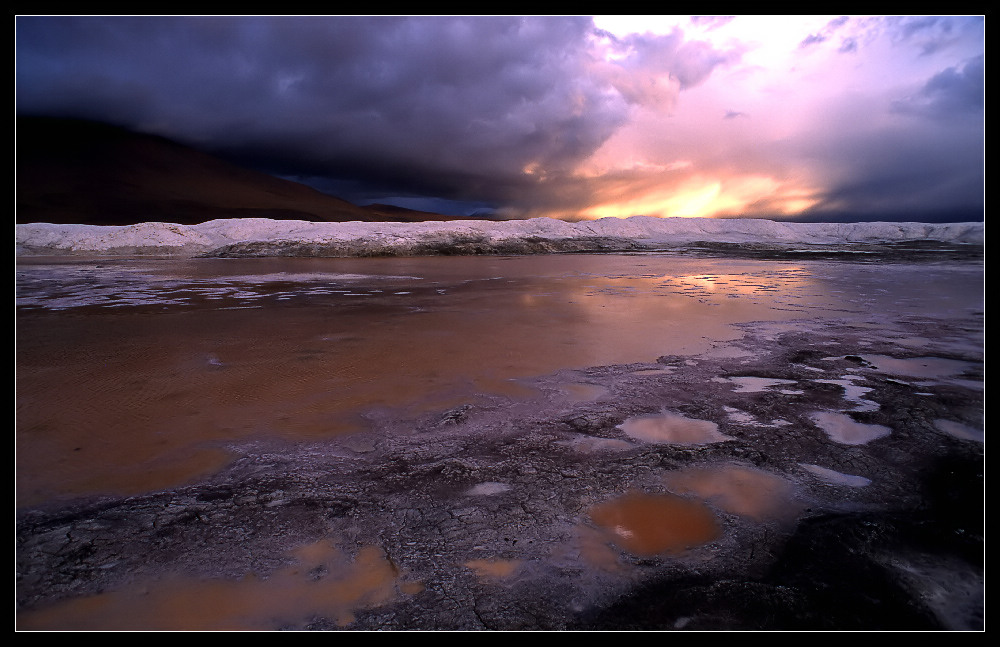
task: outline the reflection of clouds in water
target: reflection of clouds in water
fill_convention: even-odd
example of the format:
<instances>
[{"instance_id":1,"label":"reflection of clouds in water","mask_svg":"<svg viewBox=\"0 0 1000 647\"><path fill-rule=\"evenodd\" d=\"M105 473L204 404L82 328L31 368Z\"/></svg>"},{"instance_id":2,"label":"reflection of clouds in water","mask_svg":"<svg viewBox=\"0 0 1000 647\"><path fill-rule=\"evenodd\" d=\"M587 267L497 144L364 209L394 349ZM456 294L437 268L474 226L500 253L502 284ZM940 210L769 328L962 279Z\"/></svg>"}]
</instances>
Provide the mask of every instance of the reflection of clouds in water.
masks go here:
<instances>
[{"instance_id":1,"label":"reflection of clouds in water","mask_svg":"<svg viewBox=\"0 0 1000 647\"><path fill-rule=\"evenodd\" d=\"M853 383L853 380L861 380L866 379L862 376L858 375L846 375L841 379L818 379L813 381L817 383L838 385L844 389L844 398L855 404L854 411L865 412L876 411L880 409L880 405L875 402L863 399L861 396L873 390L872 388L858 386Z\"/></svg>"},{"instance_id":2,"label":"reflection of clouds in water","mask_svg":"<svg viewBox=\"0 0 1000 647\"><path fill-rule=\"evenodd\" d=\"M783 477L759 470L735 465L722 464L686 468L670 472L664 476L664 482L669 489L677 494L694 495L707 500L723 511L751 518L758 521L774 520L789 521L795 518L803 506L795 500L795 490L793 484Z\"/></svg>"},{"instance_id":3,"label":"reflection of clouds in water","mask_svg":"<svg viewBox=\"0 0 1000 647\"><path fill-rule=\"evenodd\" d=\"M718 425L710 421L693 419L665 411L659 415L638 416L627 419L618 427L630 438L643 442L688 445L699 445L734 440L718 431Z\"/></svg>"},{"instance_id":4,"label":"reflection of clouds in water","mask_svg":"<svg viewBox=\"0 0 1000 647\"><path fill-rule=\"evenodd\" d=\"M854 421L849 415L831 412L818 412L812 415L813 421L834 441L842 444L853 445L861 445L889 435L892 430L886 426L859 423Z\"/></svg>"}]
</instances>

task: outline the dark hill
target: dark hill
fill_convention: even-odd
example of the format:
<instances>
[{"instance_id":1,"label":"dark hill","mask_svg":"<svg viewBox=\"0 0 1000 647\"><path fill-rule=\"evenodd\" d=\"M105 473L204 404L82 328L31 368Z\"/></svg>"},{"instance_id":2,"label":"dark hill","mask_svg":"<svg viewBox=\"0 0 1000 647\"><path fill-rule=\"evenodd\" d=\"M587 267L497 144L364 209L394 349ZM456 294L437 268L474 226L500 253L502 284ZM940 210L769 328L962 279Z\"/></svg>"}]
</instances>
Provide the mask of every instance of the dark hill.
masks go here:
<instances>
[{"instance_id":1,"label":"dark hill","mask_svg":"<svg viewBox=\"0 0 1000 647\"><path fill-rule=\"evenodd\" d=\"M304 185L241 167L161 137L135 133L113 126L79 120L37 117L18 117L16 139L16 223L45 222L64 224L120 225L154 221L193 224L213 219L255 217L317 221L387 221L444 220L445 216L395 208L363 208Z\"/></svg>"}]
</instances>

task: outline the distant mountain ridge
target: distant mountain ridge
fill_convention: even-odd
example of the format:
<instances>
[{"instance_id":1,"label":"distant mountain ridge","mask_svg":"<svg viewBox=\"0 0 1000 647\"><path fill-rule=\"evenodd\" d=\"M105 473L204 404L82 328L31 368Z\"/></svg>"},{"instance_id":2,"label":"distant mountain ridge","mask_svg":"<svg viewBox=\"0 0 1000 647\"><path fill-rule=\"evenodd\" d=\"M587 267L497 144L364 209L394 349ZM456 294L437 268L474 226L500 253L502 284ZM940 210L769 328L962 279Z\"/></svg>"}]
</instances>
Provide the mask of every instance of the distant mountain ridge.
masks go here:
<instances>
[{"instance_id":1,"label":"distant mountain ridge","mask_svg":"<svg viewBox=\"0 0 1000 647\"><path fill-rule=\"evenodd\" d=\"M384 205L361 207L300 184L241 167L162 137L132 132L121 128L91 121L46 117L18 117L16 121L16 220L18 224L38 222L61 224L126 225L148 222L164 222L191 225L216 219L257 218L319 222L367 221L372 222L464 219Z\"/></svg>"}]
</instances>

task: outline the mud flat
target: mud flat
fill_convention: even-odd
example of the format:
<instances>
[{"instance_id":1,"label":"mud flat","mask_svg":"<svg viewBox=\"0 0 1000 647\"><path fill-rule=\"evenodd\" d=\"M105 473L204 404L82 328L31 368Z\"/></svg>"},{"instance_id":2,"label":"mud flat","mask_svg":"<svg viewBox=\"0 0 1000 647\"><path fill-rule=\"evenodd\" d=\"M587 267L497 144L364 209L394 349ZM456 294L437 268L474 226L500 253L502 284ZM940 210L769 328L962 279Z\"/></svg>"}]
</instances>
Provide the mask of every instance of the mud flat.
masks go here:
<instances>
[{"instance_id":1,"label":"mud flat","mask_svg":"<svg viewBox=\"0 0 1000 647\"><path fill-rule=\"evenodd\" d=\"M972 259L860 265L855 261L742 260L709 256L568 257L592 274L557 272L567 283L586 281L587 290L565 292L568 311L552 305L553 282L527 289L515 281L522 311L584 323L583 331L608 320L584 317L574 308L583 301L590 317L647 313L608 338L644 331L641 349L622 343L613 356L624 360L587 362L585 355L557 355L555 364L534 373L520 364L453 390L445 401L432 394L400 390L397 398L344 404L349 410L316 406L303 391L280 391L310 423L292 432L219 434L210 446L226 457L167 486L131 488L124 481L87 480L85 460L64 481L25 473L17 512L17 627L20 629L637 630L982 630L984 620L982 265ZM19 472L72 463L54 428L71 423L37 413L48 397L41 328L125 326L139 337L152 312L204 308L206 293L186 302L163 305L164 289L143 298L124 272L102 306L83 298L101 287L73 283L62 270L25 268L19 323ZM408 285L400 266L382 269L383 279L355 281L351 290L309 297L346 309L357 298L391 320L393 297L426 313L448 311L446 300L469 289L457 310L469 313L481 294L510 313L504 291L484 292L497 268L482 269L480 280ZM133 357L126 364L138 389L143 382L180 411L159 422L130 418L116 430L125 446L128 428L155 427L168 446L171 426L277 428L296 416L247 402L247 419L206 417L194 392L173 401ZM729 311L724 332L647 330L674 297L720 312L743 301L760 310ZM221 337L196 370L223 377L237 363ZM400 356L419 352L417 340L378 359L385 374L410 370ZM336 411L358 416L359 426L333 434L315 433ZM288 284L316 286L300 277L267 289L268 313L288 294ZM320 354L315 328L296 328L311 351L300 353L301 367ZM243 283L220 302L261 303ZM110 403L92 415L90 424L118 425ZM78 365L110 360L94 346ZM190 440L169 450L192 456ZM278 327L269 332L274 346L284 348ZM278 364L261 369L285 379Z\"/></svg>"}]
</instances>

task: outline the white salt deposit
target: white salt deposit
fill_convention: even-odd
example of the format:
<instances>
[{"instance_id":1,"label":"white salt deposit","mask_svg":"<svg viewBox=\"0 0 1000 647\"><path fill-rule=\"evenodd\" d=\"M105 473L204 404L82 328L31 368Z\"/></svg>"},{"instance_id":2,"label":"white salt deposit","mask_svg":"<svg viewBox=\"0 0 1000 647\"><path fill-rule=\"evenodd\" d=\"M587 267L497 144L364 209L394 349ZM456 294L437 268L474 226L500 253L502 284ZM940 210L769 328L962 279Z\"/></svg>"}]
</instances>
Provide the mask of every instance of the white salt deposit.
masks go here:
<instances>
[{"instance_id":1,"label":"white salt deposit","mask_svg":"<svg viewBox=\"0 0 1000 647\"><path fill-rule=\"evenodd\" d=\"M817 412L812 417L813 421L834 441L842 444L855 445L865 444L876 439L887 436L891 433L891 429L886 426L866 424L856 422L848 415L830 412Z\"/></svg>"},{"instance_id":2,"label":"white salt deposit","mask_svg":"<svg viewBox=\"0 0 1000 647\"><path fill-rule=\"evenodd\" d=\"M982 245L984 241L984 223L796 223L754 219L669 218L636 216L625 219L611 218L573 223L547 218L512 221L463 221L400 223L353 222L331 223L261 219L222 219L194 225L147 223L124 226L64 225L40 223L16 225L15 245L18 255L75 254L80 255L161 255L192 256L207 254L234 245L243 245L244 255L274 255L279 248L284 256L296 254L346 256L376 252L404 254L418 252L421 246L459 244L472 240L486 246L525 241L559 243L600 239L605 246L618 240L622 250L679 246L694 242L761 243L781 245L871 243L923 240Z\"/></svg>"}]
</instances>

